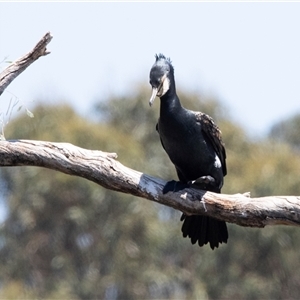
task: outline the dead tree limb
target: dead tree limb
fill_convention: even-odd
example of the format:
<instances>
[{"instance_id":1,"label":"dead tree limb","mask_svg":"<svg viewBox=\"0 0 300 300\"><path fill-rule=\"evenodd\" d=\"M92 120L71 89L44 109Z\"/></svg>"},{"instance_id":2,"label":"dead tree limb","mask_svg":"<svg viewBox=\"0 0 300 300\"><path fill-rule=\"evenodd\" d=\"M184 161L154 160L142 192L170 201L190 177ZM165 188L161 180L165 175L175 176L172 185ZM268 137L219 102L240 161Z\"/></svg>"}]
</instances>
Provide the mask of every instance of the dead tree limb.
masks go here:
<instances>
[{"instance_id":1,"label":"dead tree limb","mask_svg":"<svg viewBox=\"0 0 300 300\"><path fill-rule=\"evenodd\" d=\"M181 211L189 215L194 214L206 215L243 226L258 227L280 224L300 226L300 196L280 196L257 198L251 198L243 194L228 195L202 191L190 188L174 193L163 194L162 191L166 181L139 172L126 167L116 160L117 154L89 150L77 147L71 144L24 140L0 141L0 166L29 166L44 167L71 175L79 176L92 181L108 189L130 194L163 204ZM46 33L33 50L10 65L0 74L0 95L11 82L31 64L40 57L49 54L46 48L52 37L50 33Z\"/></svg>"},{"instance_id":2,"label":"dead tree limb","mask_svg":"<svg viewBox=\"0 0 300 300\"><path fill-rule=\"evenodd\" d=\"M48 168L71 175L79 176L92 181L106 188L144 198L179 210L189 215L193 214L206 215L243 226L256 227L263 227L267 225L276 225L280 224L300 226L300 196L279 196L255 198L248 197L243 194L228 195L202 191L190 188L174 193L163 194L162 190L167 181L138 172L127 167L116 160L117 154L84 149L67 143L57 143L27 140L17 140L13 141L0 141L0 166L32 166Z\"/></svg>"},{"instance_id":3,"label":"dead tree limb","mask_svg":"<svg viewBox=\"0 0 300 300\"><path fill-rule=\"evenodd\" d=\"M9 65L6 69L1 72L0 77L0 96L4 91L9 84L20 74L30 65L35 61L42 56L44 56L50 53L51 52L47 51L47 46L50 42L52 38L52 35L48 31L42 38L33 49L28 53Z\"/></svg>"}]
</instances>

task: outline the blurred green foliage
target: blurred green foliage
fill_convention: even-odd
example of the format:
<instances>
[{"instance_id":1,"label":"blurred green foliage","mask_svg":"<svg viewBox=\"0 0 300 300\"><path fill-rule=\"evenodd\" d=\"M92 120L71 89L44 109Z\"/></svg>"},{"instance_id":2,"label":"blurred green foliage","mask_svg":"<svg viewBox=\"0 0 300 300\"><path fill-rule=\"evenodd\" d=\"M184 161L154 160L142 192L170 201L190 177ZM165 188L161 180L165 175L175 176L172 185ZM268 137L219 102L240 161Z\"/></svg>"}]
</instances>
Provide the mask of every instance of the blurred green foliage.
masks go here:
<instances>
[{"instance_id":1,"label":"blurred green foliage","mask_svg":"<svg viewBox=\"0 0 300 300\"><path fill-rule=\"evenodd\" d=\"M300 265L298 251L300 247L300 233L298 228L279 226L261 229L245 228L229 224L229 243L213 251L208 247L200 248L181 236L180 212L143 199L107 190L89 181L46 169L30 167L1 168L0 174L8 210L7 218L0 228L0 298L11 299L31 299L35 298L60 299L298 299L300 292ZM159 98L151 109L148 105L150 88L139 87L135 96L127 97L114 97L101 101L93 108L93 121L83 118L67 105L52 106L40 105L33 110L34 118L20 117L11 122L6 129L6 139L32 139L59 142L69 142L81 147L118 153L118 160L129 167L168 180L177 178L174 168L161 146L155 127L159 112ZM179 95L185 107L210 114L221 128L227 152L228 175L225 179L223 193L234 193L250 191L252 196L279 195L300 195L299 173L300 167L300 158L294 149L293 140L284 139L285 134L274 129L268 138L253 141L233 119L228 110L214 99L207 99L195 94L181 92ZM297 122L293 124L299 132L300 126Z\"/></svg>"},{"instance_id":2,"label":"blurred green foliage","mask_svg":"<svg viewBox=\"0 0 300 300\"><path fill-rule=\"evenodd\" d=\"M273 125L270 131L270 137L277 141L287 143L292 146L294 150L299 151L300 149L300 137L299 133L300 123L300 114L296 114L289 118L281 121L276 124Z\"/></svg>"}]
</instances>

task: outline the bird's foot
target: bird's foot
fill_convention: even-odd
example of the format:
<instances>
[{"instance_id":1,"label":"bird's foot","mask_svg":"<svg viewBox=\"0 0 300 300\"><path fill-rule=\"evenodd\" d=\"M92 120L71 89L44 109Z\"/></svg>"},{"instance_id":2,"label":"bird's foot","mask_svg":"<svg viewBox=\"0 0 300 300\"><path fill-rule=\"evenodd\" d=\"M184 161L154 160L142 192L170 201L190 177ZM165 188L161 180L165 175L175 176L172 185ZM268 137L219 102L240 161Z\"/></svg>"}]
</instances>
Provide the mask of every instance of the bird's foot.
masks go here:
<instances>
[{"instance_id":1,"label":"bird's foot","mask_svg":"<svg viewBox=\"0 0 300 300\"><path fill-rule=\"evenodd\" d=\"M183 183L179 181L172 180L172 181L167 182L163 189L163 194L165 194L169 192L177 192L184 189L189 187L189 185L185 183Z\"/></svg>"},{"instance_id":2,"label":"bird's foot","mask_svg":"<svg viewBox=\"0 0 300 300\"><path fill-rule=\"evenodd\" d=\"M207 190L216 189L216 182L214 178L212 176L208 175L207 176L203 176L196 179L197 180L190 181L188 182L192 188L193 187L200 189Z\"/></svg>"}]
</instances>

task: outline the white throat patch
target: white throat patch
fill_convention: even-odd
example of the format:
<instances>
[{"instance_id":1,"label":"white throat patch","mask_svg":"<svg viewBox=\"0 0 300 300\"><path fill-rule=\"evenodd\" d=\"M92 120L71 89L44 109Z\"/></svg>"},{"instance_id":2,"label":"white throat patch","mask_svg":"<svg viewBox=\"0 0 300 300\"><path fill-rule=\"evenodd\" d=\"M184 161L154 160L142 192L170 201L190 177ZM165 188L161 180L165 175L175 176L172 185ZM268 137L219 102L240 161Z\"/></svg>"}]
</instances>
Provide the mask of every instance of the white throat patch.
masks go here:
<instances>
[{"instance_id":1,"label":"white throat patch","mask_svg":"<svg viewBox=\"0 0 300 300\"><path fill-rule=\"evenodd\" d=\"M170 87L170 81L166 75L164 75L162 79L162 84L161 84L157 94L158 97L161 97L166 94Z\"/></svg>"}]
</instances>

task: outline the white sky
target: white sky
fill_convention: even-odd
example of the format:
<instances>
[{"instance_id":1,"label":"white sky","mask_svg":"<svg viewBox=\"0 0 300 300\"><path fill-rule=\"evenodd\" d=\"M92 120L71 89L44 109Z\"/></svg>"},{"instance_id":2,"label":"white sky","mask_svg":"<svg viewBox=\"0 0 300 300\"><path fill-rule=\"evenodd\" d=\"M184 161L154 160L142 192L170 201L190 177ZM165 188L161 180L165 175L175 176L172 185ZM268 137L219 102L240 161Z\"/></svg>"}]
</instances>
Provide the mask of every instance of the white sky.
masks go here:
<instances>
[{"instance_id":1,"label":"white sky","mask_svg":"<svg viewBox=\"0 0 300 300\"><path fill-rule=\"evenodd\" d=\"M20 98L26 106L33 99L42 98L50 102L63 98L71 103L79 111L87 115L96 99L105 98L112 93L119 94L131 94L137 83L148 83L149 72L154 60L154 54L160 52L171 58L174 64L177 86L189 90L196 90L215 96L228 107L229 113L253 135L263 135L273 123L300 111L300 3L88 3L0 3L0 62L4 59L15 60L30 50L48 30L55 36L48 47L52 54L40 59L32 65L9 86L7 92L1 96L0 111L5 111L12 93ZM4 68L7 64L1 63L0 68Z\"/></svg>"}]
</instances>

